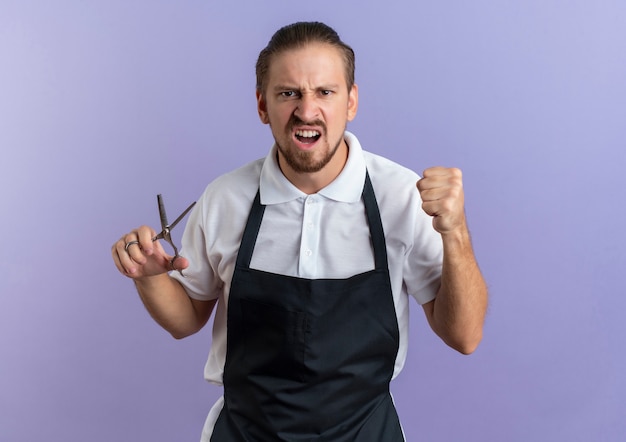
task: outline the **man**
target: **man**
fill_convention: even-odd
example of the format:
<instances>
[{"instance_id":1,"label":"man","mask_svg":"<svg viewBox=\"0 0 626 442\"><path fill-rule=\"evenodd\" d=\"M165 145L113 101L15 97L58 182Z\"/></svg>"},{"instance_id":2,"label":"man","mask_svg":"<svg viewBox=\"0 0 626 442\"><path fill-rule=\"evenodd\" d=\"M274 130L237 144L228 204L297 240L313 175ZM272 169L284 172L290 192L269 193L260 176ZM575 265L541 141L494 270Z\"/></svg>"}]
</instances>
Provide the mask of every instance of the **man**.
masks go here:
<instances>
[{"instance_id":1,"label":"man","mask_svg":"<svg viewBox=\"0 0 626 442\"><path fill-rule=\"evenodd\" d=\"M473 253L465 218L461 173L458 169L429 168L420 179L414 172L376 155L363 151L355 135L345 131L358 109L358 90L354 80L354 54L332 29L320 23L297 23L278 30L257 61L257 101L260 120L270 126L275 142L268 156L221 177L210 184L192 212L183 237L183 257L173 260L153 238L155 231L145 225L123 236L111 249L118 271L133 279L144 304L155 320L178 339L202 329L217 303L211 351L205 369L206 379L224 386L224 396L210 411L202 436L202 441L404 441L403 434L389 392L389 381L400 372L406 358L409 294L420 303L433 330L450 346L465 354L473 352L481 339L488 294ZM173 269L185 271L185 279L176 273L168 274Z\"/></svg>"}]
</instances>

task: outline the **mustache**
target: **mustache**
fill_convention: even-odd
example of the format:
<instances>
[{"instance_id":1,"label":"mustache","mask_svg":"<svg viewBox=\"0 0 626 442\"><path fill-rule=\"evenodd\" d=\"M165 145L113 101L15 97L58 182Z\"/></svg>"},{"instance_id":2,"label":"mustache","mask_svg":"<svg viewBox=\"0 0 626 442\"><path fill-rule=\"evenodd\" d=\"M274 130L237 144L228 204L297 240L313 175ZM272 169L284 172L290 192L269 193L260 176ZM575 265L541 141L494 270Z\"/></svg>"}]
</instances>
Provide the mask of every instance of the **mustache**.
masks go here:
<instances>
[{"instance_id":1,"label":"mustache","mask_svg":"<svg viewBox=\"0 0 626 442\"><path fill-rule=\"evenodd\" d=\"M294 115L292 115L288 123L288 128L291 133L294 127L299 126L313 126L320 127L325 134L327 129L324 122L320 120L304 121L298 117Z\"/></svg>"}]
</instances>

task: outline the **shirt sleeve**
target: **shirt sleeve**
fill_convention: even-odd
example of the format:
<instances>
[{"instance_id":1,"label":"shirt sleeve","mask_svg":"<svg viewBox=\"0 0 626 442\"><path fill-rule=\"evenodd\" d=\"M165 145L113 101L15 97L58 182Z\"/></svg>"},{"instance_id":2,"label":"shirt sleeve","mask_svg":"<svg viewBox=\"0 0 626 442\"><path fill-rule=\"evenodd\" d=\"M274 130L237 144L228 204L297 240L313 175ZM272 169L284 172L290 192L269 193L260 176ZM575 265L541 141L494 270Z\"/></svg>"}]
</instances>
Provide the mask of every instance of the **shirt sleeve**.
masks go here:
<instances>
[{"instance_id":1,"label":"shirt sleeve","mask_svg":"<svg viewBox=\"0 0 626 442\"><path fill-rule=\"evenodd\" d=\"M185 289L190 298L205 301L216 299L219 295L219 290L222 284L216 272L210 263L205 226L207 200L206 191L191 212L182 237L182 245L180 254L189 260L189 267L183 271L184 277L178 272L171 272L170 276L178 281Z\"/></svg>"},{"instance_id":2,"label":"shirt sleeve","mask_svg":"<svg viewBox=\"0 0 626 442\"><path fill-rule=\"evenodd\" d=\"M181 255L189 260L189 267L183 271L184 277L177 272L172 272L171 276L180 282L191 298L199 300L215 300L228 291L236 262L236 258L243 230L255 195L259 186L259 177L263 161L262 159L248 164L241 168L219 177L208 185L190 214L182 238Z\"/></svg>"}]
</instances>

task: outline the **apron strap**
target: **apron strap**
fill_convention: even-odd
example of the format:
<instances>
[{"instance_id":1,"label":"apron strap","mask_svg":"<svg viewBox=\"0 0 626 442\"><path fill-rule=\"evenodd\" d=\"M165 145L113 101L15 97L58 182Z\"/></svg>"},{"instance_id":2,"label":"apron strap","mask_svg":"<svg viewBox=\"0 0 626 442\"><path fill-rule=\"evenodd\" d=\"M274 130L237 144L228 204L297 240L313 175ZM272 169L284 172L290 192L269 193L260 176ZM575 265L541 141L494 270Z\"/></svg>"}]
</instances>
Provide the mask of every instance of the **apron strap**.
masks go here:
<instances>
[{"instance_id":1,"label":"apron strap","mask_svg":"<svg viewBox=\"0 0 626 442\"><path fill-rule=\"evenodd\" d=\"M388 262L387 258L385 236L379 209L371 181L367 170L366 174L362 197L364 202L368 221L375 260L375 266L377 270L388 270Z\"/></svg>"},{"instance_id":2,"label":"apron strap","mask_svg":"<svg viewBox=\"0 0 626 442\"><path fill-rule=\"evenodd\" d=\"M265 209L265 205L260 205L260 189L256 194L244 231L237 257L236 266L242 268L249 268L253 251L257 238Z\"/></svg>"}]
</instances>

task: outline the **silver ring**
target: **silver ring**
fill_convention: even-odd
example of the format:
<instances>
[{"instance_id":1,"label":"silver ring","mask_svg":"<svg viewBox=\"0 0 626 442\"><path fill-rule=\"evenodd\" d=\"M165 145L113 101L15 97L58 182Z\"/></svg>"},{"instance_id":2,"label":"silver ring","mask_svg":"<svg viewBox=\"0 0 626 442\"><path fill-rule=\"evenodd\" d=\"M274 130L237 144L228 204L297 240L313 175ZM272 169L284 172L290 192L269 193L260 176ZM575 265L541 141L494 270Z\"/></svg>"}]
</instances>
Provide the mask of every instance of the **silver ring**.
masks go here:
<instances>
[{"instance_id":1,"label":"silver ring","mask_svg":"<svg viewBox=\"0 0 626 442\"><path fill-rule=\"evenodd\" d=\"M125 244L125 250L128 254L128 250L130 246L137 244L139 244L139 241L131 241Z\"/></svg>"}]
</instances>

